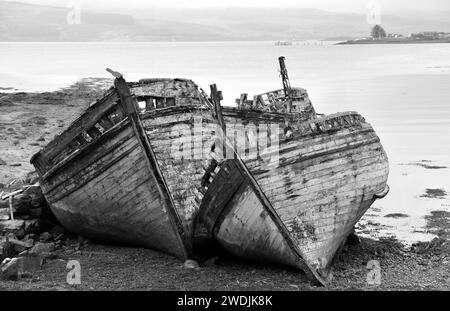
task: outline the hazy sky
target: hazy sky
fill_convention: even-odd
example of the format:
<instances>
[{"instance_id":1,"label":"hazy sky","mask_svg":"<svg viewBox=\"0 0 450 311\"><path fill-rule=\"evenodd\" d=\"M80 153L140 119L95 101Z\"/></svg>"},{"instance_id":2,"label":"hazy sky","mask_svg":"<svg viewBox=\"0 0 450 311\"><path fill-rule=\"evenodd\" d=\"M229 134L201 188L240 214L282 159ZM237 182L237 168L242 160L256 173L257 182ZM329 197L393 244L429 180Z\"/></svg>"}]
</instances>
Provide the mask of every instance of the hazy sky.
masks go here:
<instances>
[{"instance_id":1,"label":"hazy sky","mask_svg":"<svg viewBox=\"0 0 450 311\"><path fill-rule=\"evenodd\" d=\"M250 7L302 7L315 8L329 11L350 12L367 12L367 7L370 2L378 2L381 6L382 10L386 12L393 12L417 10L436 11L441 10L446 11L450 11L450 1L446 0L190 0L186 1L180 0L16 0L19 2L23 2L61 6L65 6L75 1L81 2L83 7L100 9L105 8L121 8L125 7L129 8L152 7L156 6L163 7L175 7L179 8L192 7L196 8L209 7L243 6Z\"/></svg>"}]
</instances>

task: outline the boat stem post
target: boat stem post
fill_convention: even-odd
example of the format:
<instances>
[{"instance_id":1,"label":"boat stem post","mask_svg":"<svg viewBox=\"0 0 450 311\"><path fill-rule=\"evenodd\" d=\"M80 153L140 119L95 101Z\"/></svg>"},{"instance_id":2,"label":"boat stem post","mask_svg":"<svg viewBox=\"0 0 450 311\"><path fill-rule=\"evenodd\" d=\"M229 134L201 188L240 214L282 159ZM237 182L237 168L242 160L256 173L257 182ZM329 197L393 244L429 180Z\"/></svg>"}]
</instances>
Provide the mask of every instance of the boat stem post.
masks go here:
<instances>
[{"instance_id":1,"label":"boat stem post","mask_svg":"<svg viewBox=\"0 0 450 311\"><path fill-rule=\"evenodd\" d=\"M220 101L223 99L222 92L218 90L216 84L212 84L214 85L210 85L211 95L211 99L213 103L214 107L215 115L222 130L223 140L224 142L226 142L226 127L223 116L222 109ZM223 154L225 158L226 156L226 152L227 148L225 143L224 143L222 147L223 147Z\"/></svg>"},{"instance_id":2,"label":"boat stem post","mask_svg":"<svg viewBox=\"0 0 450 311\"><path fill-rule=\"evenodd\" d=\"M280 72L282 79L284 92L286 97L290 97L291 92L291 88L289 79L286 66L285 63L285 58L286 57L282 56L280 57L279 58L280 68Z\"/></svg>"}]
</instances>

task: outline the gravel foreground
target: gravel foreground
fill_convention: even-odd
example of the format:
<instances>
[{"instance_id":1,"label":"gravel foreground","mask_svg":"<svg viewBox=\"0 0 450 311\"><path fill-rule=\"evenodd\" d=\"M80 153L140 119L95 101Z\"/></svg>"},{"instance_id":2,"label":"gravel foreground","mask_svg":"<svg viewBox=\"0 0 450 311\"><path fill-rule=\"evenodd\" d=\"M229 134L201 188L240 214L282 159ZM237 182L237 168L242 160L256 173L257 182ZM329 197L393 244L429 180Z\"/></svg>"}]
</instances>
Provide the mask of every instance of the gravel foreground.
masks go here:
<instances>
[{"instance_id":1,"label":"gravel foreground","mask_svg":"<svg viewBox=\"0 0 450 311\"><path fill-rule=\"evenodd\" d=\"M407 249L394 239L384 239L380 241L363 238L359 245L346 245L334 264L333 277L328 287L318 287L311 285L300 271L281 267L265 267L241 262L229 257L221 257L201 263L199 268L191 269L184 268L183 263L174 258L152 250L136 248L105 246L90 243L78 249L76 243L59 251L56 259L47 260L42 269L28 278L12 281L0 281L0 290L62 291L135 290L177 290L260 291L271 290L280 291L329 290L371 291L376 290L450 290L450 244L448 240L436 239L432 242L417 244ZM67 284L67 275L70 270L67 266L68 260L78 260L81 265L81 285L71 285ZM379 283L373 281L374 268L367 263L374 260L379 262L381 279Z\"/></svg>"}]
</instances>

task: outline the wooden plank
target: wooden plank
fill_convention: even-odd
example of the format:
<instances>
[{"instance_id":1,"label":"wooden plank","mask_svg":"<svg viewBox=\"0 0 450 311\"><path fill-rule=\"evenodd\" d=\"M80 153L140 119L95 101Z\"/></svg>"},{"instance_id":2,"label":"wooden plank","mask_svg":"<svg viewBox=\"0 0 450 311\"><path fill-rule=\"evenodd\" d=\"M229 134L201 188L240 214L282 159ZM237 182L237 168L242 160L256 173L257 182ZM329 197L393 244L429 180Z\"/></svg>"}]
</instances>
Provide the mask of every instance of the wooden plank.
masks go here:
<instances>
[{"instance_id":1,"label":"wooden plank","mask_svg":"<svg viewBox=\"0 0 450 311\"><path fill-rule=\"evenodd\" d=\"M85 141L85 145L81 147L73 153L53 166L50 170L45 173L41 178L45 180L49 178L69 163L70 163L76 158L87 152L99 144L108 139L113 135L114 135L119 131L123 129L127 124L127 120L123 120L123 121L117 124L102 135L98 137L93 141L89 143L81 136L77 138Z\"/></svg>"},{"instance_id":2,"label":"wooden plank","mask_svg":"<svg viewBox=\"0 0 450 311\"><path fill-rule=\"evenodd\" d=\"M239 170L238 170L234 161L228 160L222 164L219 172L211 184L209 184L207 192L203 199L199 209L199 216L206 226L210 233L216 229L216 221L222 213L227 204L241 185L244 180L244 178Z\"/></svg>"},{"instance_id":3,"label":"wooden plank","mask_svg":"<svg viewBox=\"0 0 450 311\"><path fill-rule=\"evenodd\" d=\"M51 200L49 198L49 203L53 203L60 200L74 192L84 187L91 179L84 179L82 180L77 180L74 184L75 186L70 189L70 190L62 192L58 195L53 197ZM102 174L112 167L114 165L127 157L130 153L134 151L138 146L135 146L124 153L117 157L107 165L98 170L96 170L94 174L91 178L94 178Z\"/></svg>"},{"instance_id":4,"label":"wooden plank","mask_svg":"<svg viewBox=\"0 0 450 311\"><path fill-rule=\"evenodd\" d=\"M224 121L221 104L220 105L221 96L217 88L216 84L214 84L210 86L211 92L211 98L214 105L215 112L217 116L217 120L224 133L224 137L226 137L226 125Z\"/></svg>"}]
</instances>

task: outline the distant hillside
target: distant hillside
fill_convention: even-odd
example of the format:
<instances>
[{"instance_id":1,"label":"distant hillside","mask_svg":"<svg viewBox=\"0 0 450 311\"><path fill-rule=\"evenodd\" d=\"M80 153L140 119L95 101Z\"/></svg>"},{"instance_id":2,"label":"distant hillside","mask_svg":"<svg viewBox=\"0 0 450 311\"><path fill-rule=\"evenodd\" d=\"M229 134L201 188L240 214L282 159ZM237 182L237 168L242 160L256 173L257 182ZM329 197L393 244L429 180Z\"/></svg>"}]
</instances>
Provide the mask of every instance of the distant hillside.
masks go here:
<instances>
[{"instance_id":1,"label":"distant hillside","mask_svg":"<svg viewBox=\"0 0 450 311\"><path fill-rule=\"evenodd\" d=\"M71 25L67 23L67 15L71 9L26 4L14 2L0 2L0 40L5 41L85 41L109 39L120 36L122 30L133 28L136 24L133 17L128 15L112 14L102 14L90 12L83 12L81 25ZM109 31L115 32L112 37L106 36Z\"/></svg>"},{"instance_id":2,"label":"distant hillside","mask_svg":"<svg viewBox=\"0 0 450 311\"><path fill-rule=\"evenodd\" d=\"M278 40L296 39L301 40L369 36L371 28L367 23L366 16L362 14L328 12L316 9L292 8L223 8L221 9L187 9L179 10L159 9L140 11L130 10L126 13L133 15L138 20L145 18L159 18L163 15L166 20L180 21L205 25L214 25L226 29L228 36L238 39L273 40ZM450 20L441 18L431 15L415 16L414 18L383 15L382 20L383 27L390 33L405 33L439 30L440 31L450 31Z\"/></svg>"},{"instance_id":3,"label":"distant hillside","mask_svg":"<svg viewBox=\"0 0 450 311\"><path fill-rule=\"evenodd\" d=\"M80 25L68 25L67 20L68 8L35 5L14 2L0 1L0 41L216 41L239 40L288 40L293 39L302 40L336 38L351 38L369 35L370 28L364 15L356 14L333 13L314 9L271 9L265 8L185 9L181 10L155 9L124 10L98 13L94 11L82 10ZM383 26L390 33L407 33L431 30L450 31L450 21L444 19L426 20L418 18L410 19L391 16L383 16Z\"/></svg>"}]
</instances>

